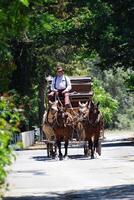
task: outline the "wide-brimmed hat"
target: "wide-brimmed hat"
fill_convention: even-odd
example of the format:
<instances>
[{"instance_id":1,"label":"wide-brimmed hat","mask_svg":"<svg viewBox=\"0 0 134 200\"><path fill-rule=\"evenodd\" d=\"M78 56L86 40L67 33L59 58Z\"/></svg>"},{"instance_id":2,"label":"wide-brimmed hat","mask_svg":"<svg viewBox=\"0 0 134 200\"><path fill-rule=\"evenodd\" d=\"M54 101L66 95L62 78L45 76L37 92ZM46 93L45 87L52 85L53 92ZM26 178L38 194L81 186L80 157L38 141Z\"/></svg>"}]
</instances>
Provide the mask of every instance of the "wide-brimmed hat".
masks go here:
<instances>
[{"instance_id":1,"label":"wide-brimmed hat","mask_svg":"<svg viewBox=\"0 0 134 200\"><path fill-rule=\"evenodd\" d=\"M58 66L56 69L57 73L58 72L64 71L62 67Z\"/></svg>"}]
</instances>

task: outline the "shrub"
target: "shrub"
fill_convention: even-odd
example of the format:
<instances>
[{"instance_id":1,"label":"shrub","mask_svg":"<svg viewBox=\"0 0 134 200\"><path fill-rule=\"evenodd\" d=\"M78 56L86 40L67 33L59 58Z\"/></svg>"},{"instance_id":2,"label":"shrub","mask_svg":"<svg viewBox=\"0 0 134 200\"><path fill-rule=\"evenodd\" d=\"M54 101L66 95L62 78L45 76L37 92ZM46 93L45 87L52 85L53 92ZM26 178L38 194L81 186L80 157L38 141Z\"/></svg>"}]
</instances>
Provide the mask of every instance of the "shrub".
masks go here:
<instances>
[{"instance_id":1,"label":"shrub","mask_svg":"<svg viewBox=\"0 0 134 200\"><path fill-rule=\"evenodd\" d=\"M12 97L7 94L4 94L6 95L0 97L0 187L4 184L6 176L7 176L7 170L6 166L7 166L11 164L12 157L13 159L12 147L10 144L13 134L15 134L19 132L18 125L18 123L20 119L20 114L16 108L15 107L14 102Z\"/></svg>"},{"instance_id":2,"label":"shrub","mask_svg":"<svg viewBox=\"0 0 134 200\"><path fill-rule=\"evenodd\" d=\"M128 88L128 80L132 80L132 76L129 75L133 75L133 71L130 69L125 70L121 68L117 68L116 70L111 69L104 72L103 81L103 86L105 89L105 90L109 92L113 98L119 102L119 104L118 108L114 114L113 117L111 125L113 128L126 129L132 129L132 128L134 125L134 95L132 91L132 84L130 88Z\"/></svg>"},{"instance_id":3,"label":"shrub","mask_svg":"<svg viewBox=\"0 0 134 200\"><path fill-rule=\"evenodd\" d=\"M93 98L95 102L100 102L100 111L101 111L104 118L105 124L107 128L110 124L112 120L113 115L116 111L118 107L118 101L116 99L112 98L112 96L107 92L105 90L102 86L100 81L96 79L94 79L93 89L94 93L94 97Z\"/></svg>"}]
</instances>

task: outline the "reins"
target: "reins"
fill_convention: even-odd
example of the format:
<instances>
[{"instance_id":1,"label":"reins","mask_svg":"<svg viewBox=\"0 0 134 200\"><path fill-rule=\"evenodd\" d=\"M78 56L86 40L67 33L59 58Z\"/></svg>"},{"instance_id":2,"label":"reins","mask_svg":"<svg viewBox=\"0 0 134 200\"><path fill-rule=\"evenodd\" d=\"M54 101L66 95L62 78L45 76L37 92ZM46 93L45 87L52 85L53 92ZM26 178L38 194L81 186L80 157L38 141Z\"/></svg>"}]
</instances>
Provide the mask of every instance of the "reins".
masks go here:
<instances>
[{"instance_id":1,"label":"reins","mask_svg":"<svg viewBox=\"0 0 134 200\"><path fill-rule=\"evenodd\" d=\"M63 105L59 97L59 95L55 95L55 101L58 100L58 101L63 108Z\"/></svg>"}]
</instances>

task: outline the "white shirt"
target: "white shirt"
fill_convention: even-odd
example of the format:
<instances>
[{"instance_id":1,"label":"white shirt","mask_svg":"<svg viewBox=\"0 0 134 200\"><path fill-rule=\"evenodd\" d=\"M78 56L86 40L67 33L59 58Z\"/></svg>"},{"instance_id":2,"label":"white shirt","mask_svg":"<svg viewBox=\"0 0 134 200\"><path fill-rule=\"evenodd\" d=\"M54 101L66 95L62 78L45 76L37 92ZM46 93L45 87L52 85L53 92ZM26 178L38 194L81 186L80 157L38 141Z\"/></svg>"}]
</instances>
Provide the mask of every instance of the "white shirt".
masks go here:
<instances>
[{"instance_id":1,"label":"white shirt","mask_svg":"<svg viewBox=\"0 0 134 200\"><path fill-rule=\"evenodd\" d=\"M51 91L64 90L67 92L68 92L72 89L71 82L69 78L69 77L62 75L63 76L58 76L53 78L51 86Z\"/></svg>"}]
</instances>

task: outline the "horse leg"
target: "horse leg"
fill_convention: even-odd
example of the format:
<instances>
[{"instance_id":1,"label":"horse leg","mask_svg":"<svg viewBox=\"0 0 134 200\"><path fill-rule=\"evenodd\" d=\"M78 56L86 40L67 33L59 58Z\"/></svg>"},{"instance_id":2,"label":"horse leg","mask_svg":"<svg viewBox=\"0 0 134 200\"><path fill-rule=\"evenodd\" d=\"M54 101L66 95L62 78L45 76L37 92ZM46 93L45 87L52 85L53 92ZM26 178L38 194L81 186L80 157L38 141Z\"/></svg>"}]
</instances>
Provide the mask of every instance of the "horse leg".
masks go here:
<instances>
[{"instance_id":1,"label":"horse leg","mask_svg":"<svg viewBox=\"0 0 134 200\"><path fill-rule=\"evenodd\" d=\"M50 143L47 143L47 157L50 158Z\"/></svg>"},{"instance_id":2,"label":"horse leg","mask_svg":"<svg viewBox=\"0 0 134 200\"><path fill-rule=\"evenodd\" d=\"M57 144L55 142L54 147L55 158L57 155Z\"/></svg>"},{"instance_id":3,"label":"horse leg","mask_svg":"<svg viewBox=\"0 0 134 200\"><path fill-rule=\"evenodd\" d=\"M88 156L88 147L86 139L84 142L84 155L87 156Z\"/></svg>"},{"instance_id":4,"label":"horse leg","mask_svg":"<svg viewBox=\"0 0 134 200\"><path fill-rule=\"evenodd\" d=\"M53 160L56 156L57 151L57 147L56 144L52 143L50 147L50 155Z\"/></svg>"},{"instance_id":5,"label":"horse leg","mask_svg":"<svg viewBox=\"0 0 134 200\"><path fill-rule=\"evenodd\" d=\"M63 156L61 150L61 140L58 140L57 143L58 148L59 152L59 159L62 160Z\"/></svg>"},{"instance_id":6,"label":"horse leg","mask_svg":"<svg viewBox=\"0 0 134 200\"><path fill-rule=\"evenodd\" d=\"M90 138L89 143L89 148L91 151L91 159L94 159L94 143L93 138Z\"/></svg>"},{"instance_id":7,"label":"horse leg","mask_svg":"<svg viewBox=\"0 0 134 200\"><path fill-rule=\"evenodd\" d=\"M68 154L68 140L66 140L64 145L65 149L65 152L64 156L65 158Z\"/></svg>"},{"instance_id":8,"label":"horse leg","mask_svg":"<svg viewBox=\"0 0 134 200\"><path fill-rule=\"evenodd\" d=\"M100 157L101 153L101 141L98 137L95 141L95 147L96 151L99 155Z\"/></svg>"},{"instance_id":9,"label":"horse leg","mask_svg":"<svg viewBox=\"0 0 134 200\"><path fill-rule=\"evenodd\" d=\"M51 143L50 142L49 147L50 157L53 158L53 144Z\"/></svg>"}]
</instances>

